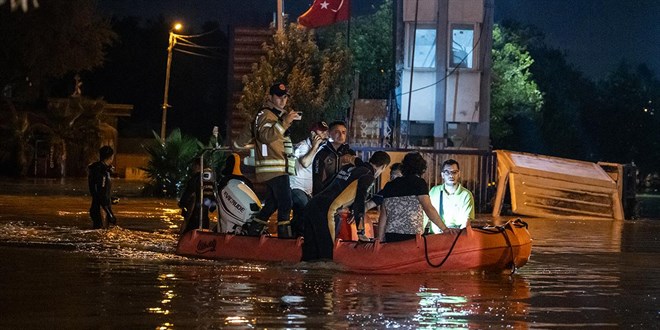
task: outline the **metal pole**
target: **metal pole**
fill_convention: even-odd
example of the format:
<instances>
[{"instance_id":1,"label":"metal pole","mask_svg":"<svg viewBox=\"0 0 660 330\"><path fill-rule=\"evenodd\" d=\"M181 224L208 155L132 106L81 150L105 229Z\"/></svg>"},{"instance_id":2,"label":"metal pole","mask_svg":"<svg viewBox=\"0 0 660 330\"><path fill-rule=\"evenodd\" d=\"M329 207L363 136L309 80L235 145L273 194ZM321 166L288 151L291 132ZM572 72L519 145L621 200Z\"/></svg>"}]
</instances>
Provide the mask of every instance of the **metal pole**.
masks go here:
<instances>
[{"instance_id":1,"label":"metal pole","mask_svg":"<svg viewBox=\"0 0 660 330\"><path fill-rule=\"evenodd\" d=\"M276 24L277 32L283 32L284 28L283 15L283 0L277 0L277 13Z\"/></svg>"},{"instance_id":2,"label":"metal pole","mask_svg":"<svg viewBox=\"0 0 660 330\"><path fill-rule=\"evenodd\" d=\"M169 85L170 75L170 71L172 59L172 50L175 44L176 40L175 34L170 30L169 36L168 51L168 55L166 67L166 72L164 92L164 98L162 106L162 116L160 138L162 143L165 144L166 132L167 110L169 106L168 103Z\"/></svg>"},{"instance_id":3,"label":"metal pole","mask_svg":"<svg viewBox=\"0 0 660 330\"><path fill-rule=\"evenodd\" d=\"M407 149L409 146L409 137L411 133L410 117L413 85L414 67L416 40L416 34L417 30L418 18L419 0L416 0L415 7L415 12L413 29L412 36L413 40L412 45L411 56L410 75L408 97L408 105L406 122L407 128L407 132L405 142L405 148Z\"/></svg>"},{"instance_id":4,"label":"metal pole","mask_svg":"<svg viewBox=\"0 0 660 330\"><path fill-rule=\"evenodd\" d=\"M200 156L200 176L199 197L199 229L203 229L203 194L204 196L203 188L204 184L203 180L204 172L204 152L202 152Z\"/></svg>"}]
</instances>

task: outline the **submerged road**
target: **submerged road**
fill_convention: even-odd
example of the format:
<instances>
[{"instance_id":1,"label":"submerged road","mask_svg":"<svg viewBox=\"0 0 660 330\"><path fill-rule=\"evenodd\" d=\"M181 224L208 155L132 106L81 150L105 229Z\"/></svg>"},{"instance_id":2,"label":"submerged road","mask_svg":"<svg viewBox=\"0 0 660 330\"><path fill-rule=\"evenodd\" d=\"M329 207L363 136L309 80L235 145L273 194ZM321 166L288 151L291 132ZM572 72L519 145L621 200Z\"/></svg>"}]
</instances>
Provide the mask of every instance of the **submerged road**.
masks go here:
<instances>
[{"instance_id":1,"label":"submerged road","mask_svg":"<svg viewBox=\"0 0 660 330\"><path fill-rule=\"evenodd\" d=\"M123 199L114 207L119 225L108 230L92 230L87 213L89 199L81 182L49 180L24 182L0 180L0 300L0 328L95 328L99 327L162 328L311 328L440 328L447 327L470 328L569 328L586 326L599 329L628 327L655 328L660 318L660 221L651 219L627 221L574 221L526 218L534 241L530 262L513 275L466 273L369 276L341 272L331 263L268 264L237 261L202 261L173 255L180 218L175 200L138 197L139 183L116 181L117 194ZM488 221L503 221L511 218L493 219L483 217Z\"/></svg>"}]
</instances>

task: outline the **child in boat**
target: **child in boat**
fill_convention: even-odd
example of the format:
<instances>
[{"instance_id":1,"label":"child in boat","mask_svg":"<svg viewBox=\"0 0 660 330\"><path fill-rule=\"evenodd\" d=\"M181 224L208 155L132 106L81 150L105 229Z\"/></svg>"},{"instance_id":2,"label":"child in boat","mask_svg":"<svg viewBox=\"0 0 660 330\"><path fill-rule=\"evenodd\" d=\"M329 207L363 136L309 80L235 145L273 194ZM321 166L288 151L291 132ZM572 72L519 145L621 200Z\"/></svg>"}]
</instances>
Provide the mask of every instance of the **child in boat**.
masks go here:
<instances>
[{"instance_id":1,"label":"child in boat","mask_svg":"<svg viewBox=\"0 0 660 330\"><path fill-rule=\"evenodd\" d=\"M449 230L432 204L429 197L427 183L421 176L427 168L426 161L418 152L405 154L401 167L402 176L387 183L381 192L383 203L380 211L378 229L378 237L379 241L393 242L414 239L416 235L424 233L424 212L431 221L444 231Z\"/></svg>"}]
</instances>

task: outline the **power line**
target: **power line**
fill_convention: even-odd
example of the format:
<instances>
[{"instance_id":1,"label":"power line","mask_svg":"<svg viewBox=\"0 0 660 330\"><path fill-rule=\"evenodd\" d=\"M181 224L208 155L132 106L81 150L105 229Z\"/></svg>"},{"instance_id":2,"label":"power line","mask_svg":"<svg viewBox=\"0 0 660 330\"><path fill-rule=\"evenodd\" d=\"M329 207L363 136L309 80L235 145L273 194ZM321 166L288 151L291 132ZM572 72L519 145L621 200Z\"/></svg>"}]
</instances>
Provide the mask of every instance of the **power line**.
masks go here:
<instances>
[{"instance_id":1,"label":"power line","mask_svg":"<svg viewBox=\"0 0 660 330\"><path fill-rule=\"evenodd\" d=\"M471 49L460 61L457 66L453 67L451 71L439 80L431 84L412 90L395 95L395 97L401 96L409 94L432 87L447 79L449 76L453 75L455 71L459 69L460 64L466 61L467 57L474 52L474 51L480 43L480 41L483 35L485 25L486 11L487 10L485 7L484 11L479 37L476 42ZM414 62L411 65L411 71L414 71Z\"/></svg>"},{"instance_id":2,"label":"power line","mask_svg":"<svg viewBox=\"0 0 660 330\"><path fill-rule=\"evenodd\" d=\"M174 49L174 51L175 51L191 55L203 57L207 58L218 59L222 59L222 57L218 56L214 56L202 54L197 53L180 49Z\"/></svg>"}]
</instances>

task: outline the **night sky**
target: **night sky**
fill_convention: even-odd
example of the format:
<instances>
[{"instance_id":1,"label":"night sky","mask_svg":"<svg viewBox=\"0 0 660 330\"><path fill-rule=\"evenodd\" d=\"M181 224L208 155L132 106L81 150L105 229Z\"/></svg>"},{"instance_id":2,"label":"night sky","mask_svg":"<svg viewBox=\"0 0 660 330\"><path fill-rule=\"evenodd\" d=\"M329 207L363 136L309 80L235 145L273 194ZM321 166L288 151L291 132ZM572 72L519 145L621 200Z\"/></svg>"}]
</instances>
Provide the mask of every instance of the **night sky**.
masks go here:
<instances>
[{"instance_id":1,"label":"night sky","mask_svg":"<svg viewBox=\"0 0 660 330\"><path fill-rule=\"evenodd\" d=\"M564 50L568 56L568 60L591 78L603 78L605 74L615 68L624 58L632 65L646 63L657 75L660 71L660 24L657 23L660 15L660 0L495 0L495 20L514 19L521 22L535 25L546 34L546 40L550 46ZM276 0L243 0L239 1L217 0L197 0L191 1L169 0L106 0L99 3L106 14L120 16L130 15L151 18L161 15L167 19L189 22L194 21L198 27L203 21L218 20L222 26L251 23L265 25L271 20L276 7ZM285 10L293 21L311 5L312 0L284 0ZM353 0L353 12L358 15L370 12L371 8L380 4L381 0Z\"/></svg>"},{"instance_id":2,"label":"night sky","mask_svg":"<svg viewBox=\"0 0 660 330\"><path fill-rule=\"evenodd\" d=\"M546 40L550 46L566 51L568 60L591 78L603 78L606 73L616 68L624 57L632 65L646 63L656 75L660 74L660 4L660 0L495 0L495 20L512 19L537 26L546 34Z\"/></svg>"}]
</instances>

